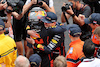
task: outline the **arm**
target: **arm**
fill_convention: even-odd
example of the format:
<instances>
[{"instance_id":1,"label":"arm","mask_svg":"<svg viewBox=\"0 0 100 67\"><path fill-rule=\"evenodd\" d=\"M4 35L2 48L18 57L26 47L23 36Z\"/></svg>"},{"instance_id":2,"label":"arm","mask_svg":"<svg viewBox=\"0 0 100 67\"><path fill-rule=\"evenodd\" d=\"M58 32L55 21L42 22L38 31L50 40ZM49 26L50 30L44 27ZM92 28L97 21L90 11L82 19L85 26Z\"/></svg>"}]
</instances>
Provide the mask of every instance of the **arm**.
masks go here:
<instances>
[{"instance_id":1,"label":"arm","mask_svg":"<svg viewBox=\"0 0 100 67\"><path fill-rule=\"evenodd\" d=\"M81 17L80 18L79 20L79 17L78 17L75 15L73 17L74 22L80 25L81 26L83 26L85 23L83 19L81 22L81 19L80 21ZM69 8L66 12L70 14L71 15L73 15L74 13L71 7L70 6L70 10ZM85 16L83 15L79 14L82 16Z\"/></svg>"},{"instance_id":2,"label":"arm","mask_svg":"<svg viewBox=\"0 0 100 67\"><path fill-rule=\"evenodd\" d=\"M49 6L51 10L55 13L56 13L54 8L54 4L53 0L49 0Z\"/></svg>"},{"instance_id":3,"label":"arm","mask_svg":"<svg viewBox=\"0 0 100 67\"><path fill-rule=\"evenodd\" d=\"M61 21L62 23L66 22L63 12L62 11L61 17ZM70 17L70 15L65 12L65 15L68 20ZM63 3L63 6L67 5L65 4L67 3Z\"/></svg>"},{"instance_id":4,"label":"arm","mask_svg":"<svg viewBox=\"0 0 100 67\"><path fill-rule=\"evenodd\" d=\"M53 39L51 39L50 43L46 46L45 46L42 44L38 44L35 42L36 41L31 38L29 39L28 37L27 40L28 42L32 44L38 49L45 52L46 53L51 53L56 47L60 46L61 43L63 39L62 39L61 35L54 35Z\"/></svg>"},{"instance_id":5,"label":"arm","mask_svg":"<svg viewBox=\"0 0 100 67\"><path fill-rule=\"evenodd\" d=\"M4 4L0 4L0 10L1 10L5 9L3 8Z\"/></svg>"},{"instance_id":6,"label":"arm","mask_svg":"<svg viewBox=\"0 0 100 67\"><path fill-rule=\"evenodd\" d=\"M44 7L47 11L48 12L54 12L55 14L55 11L54 6L50 7L43 1L41 2L43 3L41 7Z\"/></svg>"},{"instance_id":7,"label":"arm","mask_svg":"<svg viewBox=\"0 0 100 67\"><path fill-rule=\"evenodd\" d=\"M54 34L58 34L62 33L66 31L66 24L61 23L57 23L57 25L56 26L52 28L48 28L48 32Z\"/></svg>"},{"instance_id":8,"label":"arm","mask_svg":"<svg viewBox=\"0 0 100 67\"><path fill-rule=\"evenodd\" d=\"M12 64L13 67L16 65L14 63L17 57L17 47L15 41L13 41L14 48L15 46L16 48L13 52Z\"/></svg>"},{"instance_id":9,"label":"arm","mask_svg":"<svg viewBox=\"0 0 100 67\"><path fill-rule=\"evenodd\" d=\"M16 19L20 20L23 16L28 10L32 5L37 3L37 0L33 0L28 4L23 6L22 12L23 13L19 14L16 12L12 12L12 14Z\"/></svg>"},{"instance_id":10,"label":"arm","mask_svg":"<svg viewBox=\"0 0 100 67\"><path fill-rule=\"evenodd\" d=\"M7 3L6 1L3 5L2 2L0 2L0 10L6 9L7 5Z\"/></svg>"},{"instance_id":11,"label":"arm","mask_svg":"<svg viewBox=\"0 0 100 67\"><path fill-rule=\"evenodd\" d=\"M35 38L39 38L40 37L38 33L36 31L32 30L27 30L27 35L28 33L31 37Z\"/></svg>"},{"instance_id":12,"label":"arm","mask_svg":"<svg viewBox=\"0 0 100 67\"><path fill-rule=\"evenodd\" d=\"M66 22L63 12L62 11L61 17L61 21L62 23ZM70 15L66 13L65 14L66 18L69 19L70 17Z\"/></svg>"}]
</instances>

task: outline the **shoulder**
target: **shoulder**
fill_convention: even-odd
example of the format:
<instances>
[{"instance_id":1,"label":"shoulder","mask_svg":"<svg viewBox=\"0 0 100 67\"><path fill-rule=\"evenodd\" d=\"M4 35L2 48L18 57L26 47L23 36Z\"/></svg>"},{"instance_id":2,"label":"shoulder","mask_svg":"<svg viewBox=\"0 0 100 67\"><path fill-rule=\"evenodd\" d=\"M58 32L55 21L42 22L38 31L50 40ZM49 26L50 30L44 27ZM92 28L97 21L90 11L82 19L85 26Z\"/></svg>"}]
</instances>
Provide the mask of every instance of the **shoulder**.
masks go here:
<instances>
[{"instance_id":1,"label":"shoulder","mask_svg":"<svg viewBox=\"0 0 100 67\"><path fill-rule=\"evenodd\" d=\"M5 37L6 41L10 42L15 43L14 39L13 39L9 36L7 36Z\"/></svg>"},{"instance_id":2,"label":"shoulder","mask_svg":"<svg viewBox=\"0 0 100 67\"><path fill-rule=\"evenodd\" d=\"M99 58L95 58L95 59L94 63L98 66L100 66L100 59Z\"/></svg>"},{"instance_id":3,"label":"shoulder","mask_svg":"<svg viewBox=\"0 0 100 67\"><path fill-rule=\"evenodd\" d=\"M26 0L25 5L28 5L31 1L32 0Z\"/></svg>"},{"instance_id":4,"label":"shoulder","mask_svg":"<svg viewBox=\"0 0 100 67\"><path fill-rule=\"evenodd\" d=\"M82 61L77 67L85 67Z\"/></svg>"},{"instance_id":5,"label":"shoulder","mask_svg":"<svg viewBox=\"0 0 100 67\"><path fill-rule=\"evenodd\" d=\"M90 6L86 5L85 6L84 10L91 10Z\"/></svg>"},{"instance_id":6,"label":"shoulder","mask_svg":"<svg viewBox=\"0 0 100 67\"><path fill-rule=\"evenodd\" d=\"M100 59L99 58L95 58L96 61L100 61Z\"/></svg>"},{"instance_id":7,"label":"shoulder","mask_svg":"<svg viewBox=\"0 0 100 67\"><path fill-rule=\"evenodd\" d=\"M53 28L49 28L49 31L56 34L63 33L66 31L66 25L61 23L57 23L57 25L52 27Z\"/></svg>"}]
</instances>

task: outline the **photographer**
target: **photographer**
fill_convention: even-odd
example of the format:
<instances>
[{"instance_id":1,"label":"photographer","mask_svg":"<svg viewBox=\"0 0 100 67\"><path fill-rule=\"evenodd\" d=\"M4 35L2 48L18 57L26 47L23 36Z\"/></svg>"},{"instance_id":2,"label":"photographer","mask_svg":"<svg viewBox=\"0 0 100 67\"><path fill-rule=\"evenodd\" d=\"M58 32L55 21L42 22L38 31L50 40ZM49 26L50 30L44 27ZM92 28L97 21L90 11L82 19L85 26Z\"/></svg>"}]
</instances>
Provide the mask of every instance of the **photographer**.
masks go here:
<instances>
[{"instance_id":1,"label":"photographer","mask_svg":"<svg viewBox=\"0 0 100 67\"><path fill-rule=\"evenodd\" d=\"M10 5L9 6L7 1L9 0L5 1L7 0L1 0L0 3L0 20L1 18L4 22L5 24L5 28L6 32L5 30L5 35L8 35L13 38L13 32L11 22L12 16L11 18L11 14L12 13L8 12L12 10L12 8Z\"/></svg>"},{"instance_id":2,"label":"photographer","mask_svg":"<svg viewBox=\"0 0 100 67\"><path fill-rule=\"evenodd\" d=\"M83 0L83 2L87 4L91 7L92 11L92 12L96 13L100 13L100 8L99 10L100 6L100 0Z\"/></svg>"},{"instance_id":3,"label":"photographer","mask_svg":"<svg viewBox=\"0 0 100 67\"><path fill-rule=\"evenodd\" d=\"M15 18L19 20L20 19L24 16L23 15L29 10L30 6L31 8L36 6L37 8L37 6L42 7L45 9L46 9L47 12L54 12L55 14L55 10L53 4L53 0L39 0L41 1L37 0L34 0L30 1L32 0L27 0L24 6L23 7L22 12L23 13L19 14L15 12L12 12L12 14Z\"/></svg>"},{"instance_id":4,"label":"photographer","mask_svg":"<svg viewBox=\"0 0 100 67\"><path fill-rule=\"evenodd\" d=\"M0 17L6 17L8 18L6 23L6 25L7 23L6 28L9 28L11 21L11 13L10 13L6 11L12 9L11 6L9 6L8 7L7 2L3 2L3 0L1 0L0 3ZM1 19L2 19L3 18L1 18ZM5 18L5 20L6 20L6 19Z\"/></svg>"},{"instance_id":5,"label":"photographer","mask_svg":"<svg viewBox=\"0 0 100 67\"><path fill-rule=\"evenodd\" d=\"M68 20L69 19L71 15L73 19L73 23L77 24L81 27L82 33L81 38L83 40L87 39L87 36L83 37L82 36L86 35L88 31L89 34L90 32L89 31L91 30L89 26L87 24L82 26L81 26L79 18L79 15L84 15L84 19L85 17L89 17L90 13L91 15L91 10L89 6L85 5L80 3L80 0L69 0L70 4L66 4L66 5L62 7L64 7L64 11L62 8L63 13L62 11L61 20L62 22L66 22L65 18L66 16ZM65 13L65 17L63 12L68 12L66 13ZM69 5L72 4L72 6ZM67 6L68 6L68 7L67 8ZM87 29L86 30L86 28L87 28Z\"/></svg>"},{"instance_id":6,"label":"photographer","mask_svg":"<svg viewBox=\"0 0 100 67\"><path fill-rule=\"evenodd\" d=\"M44 8L47 12L54 12L55 14L55 10L53 4L53 0L37 0L38 5L37 3L37 5ZM25 4L26 7L27 5L27 4L31 2L31 0L27 0ZM35 6L36 6L36 5L35 4Z\"/></svg>"},{"instance_id":7,"label":"photographer","mask_svg":"<svg viewBox=\"0 0 100 67\"><path fill-rule=\"evenodd\" d=\"M68 0L70 2L70 4L66 4L64 2L65 10L64 11L67 12L66 16L68 20L70 18L70 16L74 17L75 16L75 18L74 18L74 23L76 23L80 21L78 19L79 14L81 14L84 15L85 17L89 17L90 14L91 14L91 10L89 6L80 3L80 0ZM64 16L62 12L61 19L62 22L66 22L66 20L64 19ZM72 4L71 6L70 4ZM68 8L67 6L69 6ZM75 15L73 15L74 13ZM76 16L75 15L76 15Z\"/></svg>"}]
</instances>

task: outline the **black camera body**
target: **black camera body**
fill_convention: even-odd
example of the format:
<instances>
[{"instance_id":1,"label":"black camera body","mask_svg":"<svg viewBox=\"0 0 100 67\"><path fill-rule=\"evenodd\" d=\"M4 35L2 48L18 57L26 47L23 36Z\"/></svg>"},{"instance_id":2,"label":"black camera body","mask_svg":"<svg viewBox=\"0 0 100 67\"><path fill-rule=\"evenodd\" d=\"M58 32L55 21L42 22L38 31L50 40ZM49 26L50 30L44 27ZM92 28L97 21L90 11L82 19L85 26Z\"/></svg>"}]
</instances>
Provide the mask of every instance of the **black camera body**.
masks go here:
<instances>
[{"instance_id":1,"label":"black camera body","mask_svg":"<svg viewBox=\"0 0 100 67\"><path fill-rule=\"evenodd\" d=\"M20 0L7 0L8 7L9 6L10 6L14 9L12 10L18 13L21 14L24 4L24 2Z\"/></svg>"},{"instance_id":2,"label":"black camera body","mask_svg":"<svg viewBox=\"0 0 100 67\"><path fill-rule=\"evenodd\" d=\"M66 12L66 10L71 9L69 7L70 5L73 9L73 3L71 2L67 2L69 3L65 3L67 4L61 8L62 10L62 12Z\"/></svg>"},{"instance_id":3,"label":"black camera body","mask_svg":"<svg viewBox=\"0 0 100 67\"><path fill-rule=\"evenodd\" d=\"M12 10L7 9L8 7L6 9L7 12L10 13L15 11L16 12L20 14L22 11L23 5L24 7L24 2L20 0L3 0L2 4L5 4L3 3L7 2L7 5L12 7L14 9ZM1 3L1 0L0 1Z\"/></svg>"}]
</instances>

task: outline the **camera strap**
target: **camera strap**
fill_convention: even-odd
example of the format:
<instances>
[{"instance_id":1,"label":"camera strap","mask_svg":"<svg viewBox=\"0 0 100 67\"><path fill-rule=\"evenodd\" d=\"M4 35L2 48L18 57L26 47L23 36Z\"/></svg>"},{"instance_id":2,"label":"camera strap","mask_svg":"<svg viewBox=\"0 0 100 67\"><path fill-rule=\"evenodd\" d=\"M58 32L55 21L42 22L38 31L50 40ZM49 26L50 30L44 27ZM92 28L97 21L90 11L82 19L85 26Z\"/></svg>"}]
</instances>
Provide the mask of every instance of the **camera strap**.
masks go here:
<instances>
[{"instance_id":1,"label":"camera strap","mask_svg":"<svg viewBox=\"0 0 100 67\"><path fill-rule=\"evenodd\" d=\"M68 20L65 14L65 12L63 12L63 14L65 18L67 24L69 24Z\"/></svg>"},{"instance_id":2,"label":"camera strap","mask_svg":"<svg viewBox=\"0 0 100 67\"><path fill-rule=\"evenodd\" d=\"M79 8L82 10L80 11L84 11L85 7L89 5L84 4L83 7Z\"/></svg>"}]
</instances>

